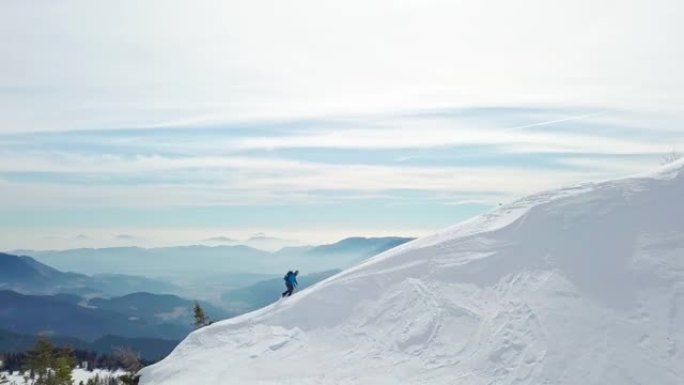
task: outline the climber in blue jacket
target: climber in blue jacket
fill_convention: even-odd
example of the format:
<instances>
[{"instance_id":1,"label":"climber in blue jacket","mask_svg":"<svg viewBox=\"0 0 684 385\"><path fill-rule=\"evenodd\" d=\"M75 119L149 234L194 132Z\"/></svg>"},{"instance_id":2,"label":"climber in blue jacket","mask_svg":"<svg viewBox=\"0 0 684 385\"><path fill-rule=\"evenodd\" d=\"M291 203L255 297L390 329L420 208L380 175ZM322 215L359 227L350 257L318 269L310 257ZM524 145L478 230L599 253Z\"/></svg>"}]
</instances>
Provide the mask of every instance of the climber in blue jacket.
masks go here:
<instances>
[{"instance_id":1,"label":"climber in blue jacket","mask_svg":"<svg viewBox=\"0 0 684 385\"><path fill-rule=\"evenodd\" d=\"M288 271L286 275L285 274L284 279L287 289L286 291L282 293L282 297L289 296L291 296L295 287L297 287L298 283L296 278L298 274L298 270L293 272L292 271Z\"/></svg>"}]
</instances>

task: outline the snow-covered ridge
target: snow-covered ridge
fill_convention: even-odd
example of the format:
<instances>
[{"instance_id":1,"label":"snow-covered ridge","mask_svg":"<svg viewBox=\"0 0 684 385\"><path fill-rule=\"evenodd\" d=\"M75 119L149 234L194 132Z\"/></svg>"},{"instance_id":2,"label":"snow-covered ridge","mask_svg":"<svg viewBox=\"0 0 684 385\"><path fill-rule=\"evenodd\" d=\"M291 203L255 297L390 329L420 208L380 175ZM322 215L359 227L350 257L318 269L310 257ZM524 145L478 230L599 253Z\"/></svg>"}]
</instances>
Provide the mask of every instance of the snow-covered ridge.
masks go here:
<instances>
[{"instance_id":1,"label":"snow-covered ridge","mask_svg":"<svg viewBox=\"0 0 684 385\"><path fill-rule=\"evenodd\" d=\"M423 239L404 244L264 309L206 327L192 334L163 361L143 370L142 385L231 384L560 384L643 384L676 385L684 376L684 160L651 174L535 194Z\"/></svg>"}]
</instances>

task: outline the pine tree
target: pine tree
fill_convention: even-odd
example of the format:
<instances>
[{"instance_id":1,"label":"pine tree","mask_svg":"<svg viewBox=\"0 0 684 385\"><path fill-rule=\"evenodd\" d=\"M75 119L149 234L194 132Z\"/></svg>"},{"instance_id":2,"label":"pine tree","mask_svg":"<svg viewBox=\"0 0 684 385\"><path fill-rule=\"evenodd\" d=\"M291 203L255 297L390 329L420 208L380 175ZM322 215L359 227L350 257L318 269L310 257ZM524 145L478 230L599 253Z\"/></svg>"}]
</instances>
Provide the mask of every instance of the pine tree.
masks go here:
<instances>
[{"instance_id":1,"label":"pine tree","mask_svg":"<svg viewBox=\"0 0 684 385\"><path fill-rule=\"evenodd\" d=\"M54 381L55 385L68 385L73 384L72 373L73 366L71 366L69 356L61 354L55 359L54 376Z\"/></svg>"},{"instance_id":2,"label":"pine tree","mask_svg":"<svg viewBox=\"0 0 684 385\"><path fill-rule=\"evenodd\" d=\"M28 376L32 381L32 385L73 385L72 370L75 365L75 360L73 356L73 349L67 347L61 351L57 351L47 336L39 336L34 348L27 353L26 362L26 368L29 372Z\"/></svg>"},{"instance_id":3,"label":"pine tree","mask_svg":"<svg viewBox=\"0 0 684 385\"><path fill-rule=\"evenodd\" d=\"M210 323L209 319L205 315L204 311L197 301L195 301L193 310L194 316L194 322L193 324L196 329L200 328L209 324Z\"/></svg>"},{"instance_id":4,"label":"pine tree","mask_svg":"<svg viewBox=\"0 0 684 385\"><path fill-rule=\"evenodd\" d=\"M50 371L50 369L53 365L53 355L54 347L48 337L43 335L39 336L33 349L26 353L26 370L28 370L30 379L35 380L34 384L39 385L47 384Z\"/></svg>"}]
</instances>

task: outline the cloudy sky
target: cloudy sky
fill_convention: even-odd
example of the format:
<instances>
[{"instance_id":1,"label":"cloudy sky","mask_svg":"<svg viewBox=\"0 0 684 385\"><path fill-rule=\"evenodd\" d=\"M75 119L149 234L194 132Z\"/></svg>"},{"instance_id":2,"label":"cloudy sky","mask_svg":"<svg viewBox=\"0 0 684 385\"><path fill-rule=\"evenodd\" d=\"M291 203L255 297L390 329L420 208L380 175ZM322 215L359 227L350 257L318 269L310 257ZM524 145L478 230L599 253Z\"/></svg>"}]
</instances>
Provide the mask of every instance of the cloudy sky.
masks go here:
<instances>
[{"instance_id":1,"label":"cloudy sky","mask_svg":"<svg viewBox=\"0 0 684 385\"><path fill-rule=\"evenodd\" d=\"M0 249L196 243L216 236L242 240L258 233L307 242L329 241L349 235L423 235L532 192L557 186L618 176L656 168L666 152L684 150L684 47L681 43L684 3L679 0L450 0L382 0L118 1L2 0L0 10Z\"/></svg>"}]
</instances>

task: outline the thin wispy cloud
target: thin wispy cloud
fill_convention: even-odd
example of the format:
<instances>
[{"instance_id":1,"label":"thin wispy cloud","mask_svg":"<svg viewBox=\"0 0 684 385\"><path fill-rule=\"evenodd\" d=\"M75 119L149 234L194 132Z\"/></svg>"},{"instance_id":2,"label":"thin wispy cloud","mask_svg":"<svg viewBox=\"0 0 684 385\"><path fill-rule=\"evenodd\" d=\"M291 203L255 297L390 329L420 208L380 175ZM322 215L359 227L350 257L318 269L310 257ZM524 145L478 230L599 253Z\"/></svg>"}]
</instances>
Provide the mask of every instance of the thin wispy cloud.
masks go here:
<instances>
[{"instance_id":1,"label":"thin wispy cloud","mask_svg":"<svg viewBox=\"0 0 684 385\"><path fill-rule=\"evenodd\" d=\"M325 195L331 191L340 191L351 197L400 196L402 191L424 191L439 196L447 191L460 194L493 193L504 196L514 196L584 179L594 179L631 171L640 171L645 167L644 156L653 158L671 149L675 136L666 130L649 140L616 135L616 123L591 122L592 117L604 117L606 113L592 113L568 116L566 111L536 109L528 116L517 110L492 108L488 113L481 111L450 115L439 113L417 116L374 116L368 127L360 128L364 121L357 117L347 122L324 123L327 121L270 123L266 126L252 125L248 131L236 126L206 129L196 133L197 128L177 128L173 130L127 130L96 132L12 135L13 147L0 151L7 162L0 163L0 181L3 185L5 207L31 206L31 197L40 208L64 201L68 205L153 206L166 205L193 206L271 203L277 196L281 204L306 201L310 203L344 199L345 194ZM594 128L594 135L575 132L579 123ZM611 162L596 154L623 158ZM527 120L526 124L510 124ZM67 196L79 198L70 201Z\"/></svg>"}]
</instances>

